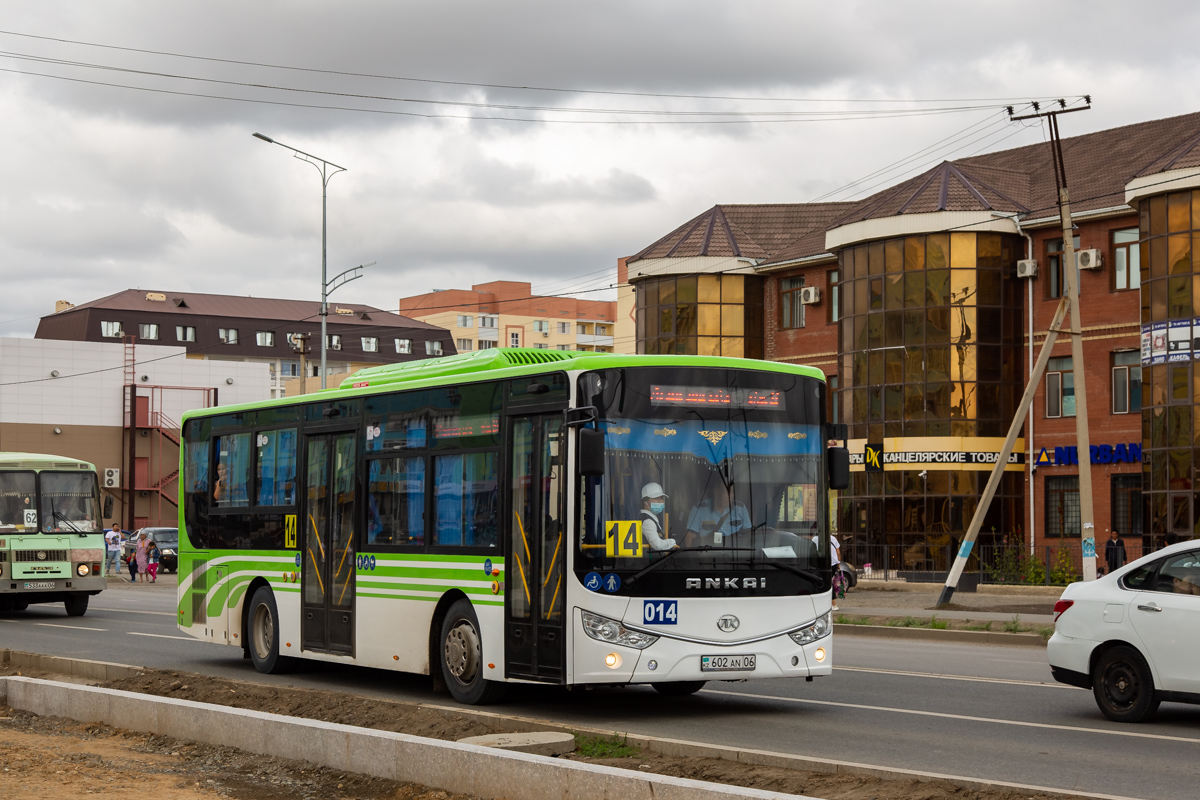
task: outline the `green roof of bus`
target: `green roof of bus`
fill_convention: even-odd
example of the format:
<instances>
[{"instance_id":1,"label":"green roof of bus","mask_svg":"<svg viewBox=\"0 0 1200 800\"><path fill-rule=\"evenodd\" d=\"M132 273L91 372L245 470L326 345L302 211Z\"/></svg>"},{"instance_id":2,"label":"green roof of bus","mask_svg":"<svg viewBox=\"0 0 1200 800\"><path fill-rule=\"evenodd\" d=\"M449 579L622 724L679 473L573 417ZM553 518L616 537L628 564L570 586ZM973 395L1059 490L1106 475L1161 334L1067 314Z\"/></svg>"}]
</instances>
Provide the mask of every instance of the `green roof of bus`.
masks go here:
<instances>
[{"instance_id":1,"label":"green roof of bus","mask_svg":"<svg viewBox=\"0 0 1200 800\"><path fill-rule=\"evenodd\" d=\"M184 413L184 419L306 402L319 402L405 389L422 388L456 382L468 382L543 374L549 371L588 370L628 367L658 367L677 366L765 371L805 376L824 381L824 374L814 367L742 358L681 355L633 355L572 351L555 351L530 348L491 348L468 353L372 367L358 371L344 380L339 387L299 396L189 411Z\"/></svg>"},{"instance_id":2,"label":"green roof of bus","mask_svg":"<svg viewBox=\"0 0 1200 800\"><path fill-rule=\"evenodd\" d=\"M40 454L20 452L0 452L0 469L59 469L70 468L91 470L95 469L94 465L88 462L64 456L49 454Z\"/></svg>"}]
</instances>

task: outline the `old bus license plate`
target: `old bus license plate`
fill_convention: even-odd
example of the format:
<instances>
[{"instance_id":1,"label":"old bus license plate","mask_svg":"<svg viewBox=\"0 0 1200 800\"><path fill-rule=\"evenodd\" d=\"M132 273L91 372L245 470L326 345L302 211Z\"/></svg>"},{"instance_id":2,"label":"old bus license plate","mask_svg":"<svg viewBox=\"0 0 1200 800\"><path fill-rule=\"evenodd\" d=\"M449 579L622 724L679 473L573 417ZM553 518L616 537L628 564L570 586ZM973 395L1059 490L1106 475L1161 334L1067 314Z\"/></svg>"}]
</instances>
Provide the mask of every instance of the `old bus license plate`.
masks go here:
<instances>
[{"instance_id":1,"label":"old bus license plate","mask_svg":"<svg viewBox=\"0 0 1200 800\"><path fill-rule=\"evenodd\" d=\"M24 589L52 589L56 588L55 582L51 581L33 581L24 583Z\"/></svg>"},{"instance_id":2,"label":"old bus license plate","mask_svg":"<svg viewBox=\"0 0 1200 800\"><path fill-rule=\"evenodd\" d=\"M752 654L739 655L701 656L701 672L726 671L745 671L754 670L756 665L756 656Z\"/></svg>"}]
</instances>

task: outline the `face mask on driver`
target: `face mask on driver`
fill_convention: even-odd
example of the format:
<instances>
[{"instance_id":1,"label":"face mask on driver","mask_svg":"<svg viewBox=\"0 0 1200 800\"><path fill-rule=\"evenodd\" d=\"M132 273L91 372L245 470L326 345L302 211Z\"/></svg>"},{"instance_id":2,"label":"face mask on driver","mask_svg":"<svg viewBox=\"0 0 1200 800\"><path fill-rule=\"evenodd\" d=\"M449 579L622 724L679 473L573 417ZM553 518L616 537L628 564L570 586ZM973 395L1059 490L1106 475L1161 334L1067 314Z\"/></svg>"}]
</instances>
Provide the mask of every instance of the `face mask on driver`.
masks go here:
<instances>
[{"instance_id":1,"label":"face mask on driver","mask_svg":"<svg viewBox=\"0 0 1200 800\"><path fill-rule=\"evenodd\" d=\"M661 514L665 509L665 503L661 502L651 502L650 509L653 513L657 514Z\"/></svg>"}]
</instances>

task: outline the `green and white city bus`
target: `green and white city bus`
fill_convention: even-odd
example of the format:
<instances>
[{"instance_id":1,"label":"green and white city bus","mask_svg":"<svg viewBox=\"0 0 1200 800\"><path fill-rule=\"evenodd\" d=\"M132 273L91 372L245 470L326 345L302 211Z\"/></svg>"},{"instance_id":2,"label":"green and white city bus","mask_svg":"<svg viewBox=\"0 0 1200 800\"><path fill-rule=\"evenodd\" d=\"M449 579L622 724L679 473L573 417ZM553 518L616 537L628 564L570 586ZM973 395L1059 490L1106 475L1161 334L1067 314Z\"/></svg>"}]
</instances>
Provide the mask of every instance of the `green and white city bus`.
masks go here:
<instances>
[{"instance_id":1,"label":"green and white city bus","mask_svg":"<svg viewBox=\"0 0 1200 800\"><path fill-rule=\"evenodd\" d=\"M104 590L107 581L104 575L105 547L96 468L90 463L61 456L12 452L0 454L0 611L24 611L30 604L63 602L68 616L85 615L90 597Z\"/></svg>"},{"instance_id":2,"label":"green and white city bus","mask_svg":"<svg viewBox=\"0 0 1200 800\"><path fill-rule=\"evenodd\" d=\"M565 685L650 684L664 694L693 693L709 680L828 675L832 669L828 491L849 479L846 449L829 445L845 428L825 424L826 384L815 368L719 357L622 355L500 348L363 370L333 389L313 395L189 412L183 420L178 625L199 639L241 647L261 672L284 672L298 657L428 674L462 703L481 703L497 698L507 681Z\"/></svg>"}]
</instances>

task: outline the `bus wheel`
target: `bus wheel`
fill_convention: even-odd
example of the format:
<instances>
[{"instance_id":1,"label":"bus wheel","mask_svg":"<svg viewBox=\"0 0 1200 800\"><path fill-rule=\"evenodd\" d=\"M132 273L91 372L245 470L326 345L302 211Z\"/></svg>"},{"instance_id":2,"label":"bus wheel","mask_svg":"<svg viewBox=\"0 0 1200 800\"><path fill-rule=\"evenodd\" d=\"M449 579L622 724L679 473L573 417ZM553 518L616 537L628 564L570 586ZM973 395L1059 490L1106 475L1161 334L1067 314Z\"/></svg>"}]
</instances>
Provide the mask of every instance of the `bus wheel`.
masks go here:
<instances>
[{"instance_id":1,"label":"bus wheel","mask_svg":"<svg viewBox=\"0 0 1200 800\"><path fill-rule=\"evenodd\" d=\"M452 696L457 702L470 705L491 703L502 699L507 687L502 683L483 679L484 666L478 620L471 604L467 599L460 599L453 604L443 621L440 640L442 644L440 661L443 678Z\"/></svg>"},{"instance_id":2,"label":"bus wheel","mask_svg":"<svg viewBox=\"0 0 1200 800\"><path fill-rule=\"evenodd\" d=\"M86 612L89 602L89 596L85 594L83 595L69 595L64 602L65 609L68 616L76 617L83 616Z\"/></svg>"},{"instance_id":3,"label":"bus wheel","mask_svg":"<svg viewBox=\"0 0 1200 800\"><path fill-rule=\"evenodd\" d=\"M679 682L667 682L651 683L652 687L660 694L665 696L672 697L684 696L693 694L699 691L706 683L706 681L683 681Z\"/></svg>"},{"instance_id":4,"label":"bus wheel","mask_svg":"<svg viewBox=\"0 0 1200 800\"><path fill-rule=\"evenodd\" d=\"M280 636L277 606L272 590L268 587L264 586L257 589L252 598L249 611L249 648L251 660L258 671L267 674L279 674L289 672L294 668L295 658L280 655L279 649Z\"/></svg>"}]
</instances>

